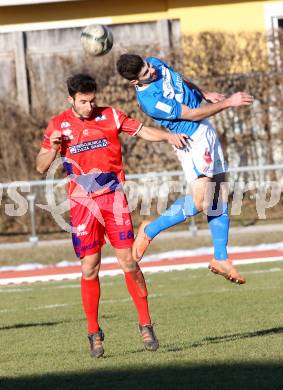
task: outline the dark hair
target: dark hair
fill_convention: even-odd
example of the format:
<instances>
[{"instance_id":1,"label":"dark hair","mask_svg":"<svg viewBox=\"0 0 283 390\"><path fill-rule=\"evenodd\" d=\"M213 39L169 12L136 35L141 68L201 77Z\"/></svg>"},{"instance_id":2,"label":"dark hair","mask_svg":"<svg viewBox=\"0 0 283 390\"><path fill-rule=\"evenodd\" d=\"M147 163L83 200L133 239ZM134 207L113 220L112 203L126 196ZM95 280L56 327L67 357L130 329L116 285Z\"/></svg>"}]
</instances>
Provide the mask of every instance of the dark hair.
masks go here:
<instances>
[{"instance_id":1,"label":"dark hair","mask_svg":"<svg viewBox=\"0 0 283 390\"><path fill-rule=\"evenodd\" d=\"M81 74L76 74L73 76L68 78L67 81L67 86L70 97L74 97L76 93L80 92L81 93L87 93L96 92L97 88L97 85L95 79L87 74Z\"/></svg>"},{"instance_id":2,"label":"dark hair","mask_svg":"<svg viewBox=\"0 0 283 390\"><path fill-rule=\"evenodd\" d=\"M138 55L132 54L124 54L122 55L121 55L116 64L118 73L124 78L128 80L134 80L138 79L138 75L139 75L144 65L144 62L143 58Z\"/></svg>"}]
</instances>

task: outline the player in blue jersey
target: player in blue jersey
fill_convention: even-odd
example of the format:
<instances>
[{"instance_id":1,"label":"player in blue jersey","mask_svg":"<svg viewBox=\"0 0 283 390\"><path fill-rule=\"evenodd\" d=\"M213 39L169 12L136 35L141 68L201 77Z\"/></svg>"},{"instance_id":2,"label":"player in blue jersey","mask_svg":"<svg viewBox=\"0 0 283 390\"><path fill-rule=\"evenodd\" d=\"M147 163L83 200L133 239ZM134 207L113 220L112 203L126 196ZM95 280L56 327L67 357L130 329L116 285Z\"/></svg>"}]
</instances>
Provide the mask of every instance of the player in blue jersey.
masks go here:
<instances>
[{"instance_id":1,"label":"player in blue jersey","mask_svg":"<svg viewBox=\"0 0 283 390\"><path fill-rule=\"evenodd\" d=\"M174 133L183 133L190 137L190 143L186 149L175 149L191 189L191 194L177 199L163 214L152 222L144 221L140 227L133 248L133 255L137 262L141 259L152 239L162 231L181 222L201 212L206 212L214 247L214 256L209 265L210 270L237 284L244 284L245 280L236 269L228 257L227 249L229 226L228 203L228 192L225 183L225 177L226 167L221 146L218 139L216 132L207 118L229 108L251 105L254 98L245 92L238 92L228 97L216 92L207 92L202 90L189 80L185 78L164 62L157 58L149 57L144 59L138 55L132 54L122 54L117 62L117 70L122 77L128 80L136 89L136 96L142 111L161 125L167 128ZM206 104L200 105L204 99Z\"/></svg>"}]
</instances>

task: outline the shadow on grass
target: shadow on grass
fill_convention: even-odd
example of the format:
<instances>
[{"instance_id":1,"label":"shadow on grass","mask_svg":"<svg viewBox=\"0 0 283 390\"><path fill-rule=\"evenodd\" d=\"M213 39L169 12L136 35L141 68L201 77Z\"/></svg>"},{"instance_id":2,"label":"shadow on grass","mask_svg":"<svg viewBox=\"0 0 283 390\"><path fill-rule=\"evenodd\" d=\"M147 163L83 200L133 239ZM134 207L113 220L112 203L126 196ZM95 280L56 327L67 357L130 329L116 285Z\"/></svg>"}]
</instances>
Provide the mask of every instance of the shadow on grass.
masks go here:
<instances>
[{"instance_id":1,"label":"shadow on grass","mask_svg":"<svg viewBox=\"0 0 283 390\"><path fill-rule=\"evenodd\" d=\"M89 389L105 389L114 390L118 389L129 390L174 389L181 390L185 389L194 390L210 390L217 389L226 390L247 389L251 390L255 389L259 390L282 389L283 387L282 365L278 364L242 364L238 363L232 364L205 365L193 366L184 364L180 362L173 365L167 365L160 367L156 366L138 369L133 367L112 369L106 369L101 366L101 361L93 360L93 371L56 374L48 374L39 376L15 378L3 378L1 382L1 390L20 389L24 389L31 390L36 389L47 390L62 389L66 390Z\"/></svg>"},{"instance_id":2,"label":"shadow on grass","mask_svg":"<svg viewBox=\"0 0 283 390\"><path fill-rule=\"evenodd\" d=\"M277 328L264 329L252 332L239 333L235 334L221 336L215 337L207 337L203 339L203 340L199 342L193 343L190 346L194 348L205 345L209 344L213 344L225 342L234 341L240 339L250 338L257 337L279 334L283 333L283 327L275 327Z\"/></svg>"},{"instance_id":3,"label":"shadow on grass","mask_svg":"<svg viewBox=\"0 0 283 390\"><path fill-rule=\"evenodd\" d=\"M191 343L190 342L182 343L182 346L176 346L176 343L172 344L166 344L162 346L163 350L162 353L173 352L180 352L185 350L189 351L190 348L194 348L203 347L210 344L215 344L229 342L249 338L267 336L279 334L283 334L283 327L275 327L277 328L264 329L256 331L250 332L231 334L221 336L211 337L207 337L197 342Z\"/></svg>"},{"instance_id":4,"label":"shadow on grass","mask_svg":"<svg viewBox=\"0 0 283 390\"><path fill-rule=\"evenodd\" d=\"M35 327L39 327L54 326L68 322L71 322L69 321L64 320L64 321L49 322L43 323L42 322L38 323L22 323L6 326L0 327L0 331L5 330L19 329L24 328Z\"/></svg>"}]
</instances>

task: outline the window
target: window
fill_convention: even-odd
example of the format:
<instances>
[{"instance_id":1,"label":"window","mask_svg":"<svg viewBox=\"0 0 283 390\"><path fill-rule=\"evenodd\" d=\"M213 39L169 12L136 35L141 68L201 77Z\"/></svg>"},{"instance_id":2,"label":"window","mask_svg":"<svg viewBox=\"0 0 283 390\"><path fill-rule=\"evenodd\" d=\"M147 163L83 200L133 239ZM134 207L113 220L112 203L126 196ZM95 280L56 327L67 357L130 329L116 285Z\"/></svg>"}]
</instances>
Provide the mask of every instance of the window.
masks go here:
<instances>
[{"instance_id":1,"label":"window","mask_svg":"<svg viewBox=\"0 0 283 390\"><path fill-rule=\"evenodd\" d=\"M280 53L281 65L283 62L283 18L279 18L278 21L278 32L279 48Z\"/></svg>"},{"instance_id":2,"label":"window","mask_svg":"<svg viewBox=\"0 0 283 390\"><path fill-rule=\"evenodd\" d=\"M283 58L283 1L278 2L270 2L269 4L265 4L264 8L265 24L266 29L268 33L273 38L269 45L270 53L270 61L275 65L278 70L282 70Z\"/></svg>"}]
</instances>

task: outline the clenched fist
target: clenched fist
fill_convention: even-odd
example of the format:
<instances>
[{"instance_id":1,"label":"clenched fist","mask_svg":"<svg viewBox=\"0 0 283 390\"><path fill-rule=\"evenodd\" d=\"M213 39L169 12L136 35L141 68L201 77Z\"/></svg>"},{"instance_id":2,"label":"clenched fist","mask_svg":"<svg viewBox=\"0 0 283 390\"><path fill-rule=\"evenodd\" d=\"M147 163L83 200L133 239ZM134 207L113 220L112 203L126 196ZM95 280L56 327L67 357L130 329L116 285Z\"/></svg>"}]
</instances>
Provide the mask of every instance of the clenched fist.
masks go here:
<instances>
[{"instance_id":1,"label":"clenched fist","mask_svg":"<svg viewBox=\"0 0 283 390\"><path fill-rule=\"evenodd\" d=\"M56 130L51 134L50 138L50 142L52 149L58 151L61 145L62 141L62 135L60 131Z\"/></svg>"}]
</instances>

